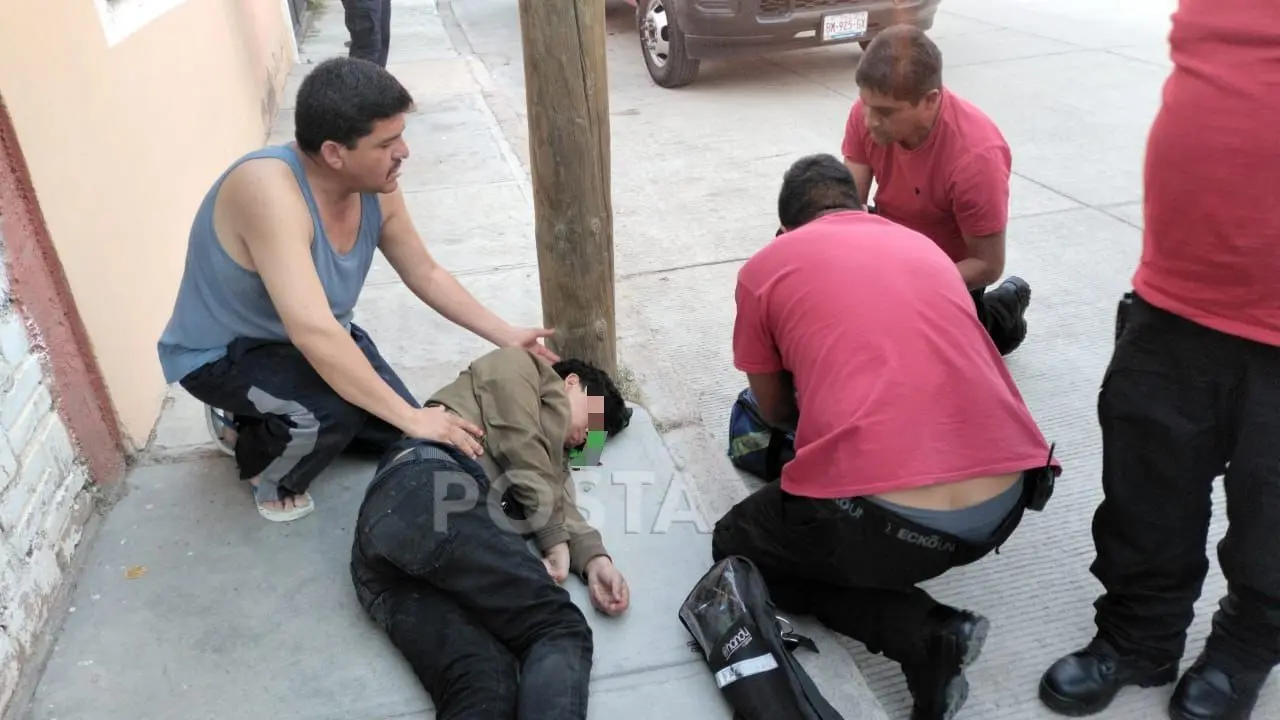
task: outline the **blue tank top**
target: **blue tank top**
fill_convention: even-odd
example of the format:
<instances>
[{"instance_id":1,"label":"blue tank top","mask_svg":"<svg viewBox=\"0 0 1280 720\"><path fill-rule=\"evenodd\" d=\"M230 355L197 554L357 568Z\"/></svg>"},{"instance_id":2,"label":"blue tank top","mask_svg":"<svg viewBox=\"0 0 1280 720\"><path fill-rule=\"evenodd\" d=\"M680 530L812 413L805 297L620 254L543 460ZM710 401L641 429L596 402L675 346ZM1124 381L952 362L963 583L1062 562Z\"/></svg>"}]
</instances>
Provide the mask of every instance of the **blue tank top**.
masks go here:
<instances>
[{"instance_id":1,"label":"blue tank top","mask_svg":"<svg viewBox=\"0 0 1280 720\"><path fill-rule=\"evenodd\" d=\"M243 156L220 176L201 203L190 232L184 272L172 315L158 343L159 357L166 383L175 383L197 368L224 357L231 342L238 338L288 341L288 336L260 276L238 265L219 243L214 230L214 208L219 189L226 176L238 165L251 159L274 158L285 162L292 168L313 219L312 259L334 316L343 326L349 328L356 303L363 288L381 234L382 214L376 194L362 194L360 223L356 244L345 256L334 251L322 225L318 208L297 151L287 145L266 147Z\"/></svg>"}]
</instances>

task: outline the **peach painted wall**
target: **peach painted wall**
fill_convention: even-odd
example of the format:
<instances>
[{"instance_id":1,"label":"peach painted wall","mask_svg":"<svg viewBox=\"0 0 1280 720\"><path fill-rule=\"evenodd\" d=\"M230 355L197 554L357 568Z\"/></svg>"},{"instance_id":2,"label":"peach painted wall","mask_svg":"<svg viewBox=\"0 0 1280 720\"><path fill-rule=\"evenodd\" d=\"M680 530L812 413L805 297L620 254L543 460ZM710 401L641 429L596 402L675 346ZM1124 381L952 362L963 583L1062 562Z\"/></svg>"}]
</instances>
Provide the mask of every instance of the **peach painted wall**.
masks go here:
<instances>
[{"instance_id":1,"label":"peach painted wall","mask_svg":"<svg viewBox=\"0 0 1280 720\"><path fill-rule=\"evenodd\" d=\"M234 158L263 144L294 57L292 28L278 0L43 0L0 3L0 87L26 158L42 211L127 440L137 449L146 444L166 394L154 347L172 306L184 262L186 239L193 215L210 185ZM168 9L128 35L110 34L96 4L113 2Z\"/></svg>"}]
</instances>

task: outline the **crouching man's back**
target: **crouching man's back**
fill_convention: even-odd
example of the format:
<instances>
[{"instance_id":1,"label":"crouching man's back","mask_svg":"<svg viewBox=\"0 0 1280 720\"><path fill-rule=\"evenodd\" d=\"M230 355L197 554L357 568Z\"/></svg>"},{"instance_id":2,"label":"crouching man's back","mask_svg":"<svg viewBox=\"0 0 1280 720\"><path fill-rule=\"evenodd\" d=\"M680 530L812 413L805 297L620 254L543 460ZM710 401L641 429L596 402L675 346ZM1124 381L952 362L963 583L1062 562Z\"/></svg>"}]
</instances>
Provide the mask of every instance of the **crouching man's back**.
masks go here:
<instances>
[{"instance_id":1,"label":"crouching man's back","mask_svg":"<svg viewBox=\"0 0 1280 720\"><path fill-rule=\"evenodd\" d=\"M937 603L918 584L985 556L1009 538L1027 508L1041 509L1058 467L1050 463L1051 448L1035 424L987 331L976 317L966 285L946 254L925 236L863 211L851 173L833 156L800 159L786 175L778 203L783 234L749 260L739 272L733 354L736 367L745 373L766 421L795 431L795 458L783 467L782 478L739 503L715 525L713 558L738 555L755 561L780 609L806 614L900 663L914 699L913 720L949 720L961 707L969 690L963 670L979 656L989 622L979 614Z\"/></svg>"}]
</instances>

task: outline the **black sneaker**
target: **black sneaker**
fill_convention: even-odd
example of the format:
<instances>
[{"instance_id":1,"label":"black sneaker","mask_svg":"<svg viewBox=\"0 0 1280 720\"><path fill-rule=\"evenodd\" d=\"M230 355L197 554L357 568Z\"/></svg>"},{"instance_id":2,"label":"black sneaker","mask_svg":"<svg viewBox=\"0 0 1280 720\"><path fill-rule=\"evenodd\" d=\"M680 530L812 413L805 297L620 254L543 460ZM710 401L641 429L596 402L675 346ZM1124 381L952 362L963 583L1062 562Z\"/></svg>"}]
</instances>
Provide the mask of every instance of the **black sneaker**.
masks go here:
<instances>
[{"instance_id":1,"label":"black sneaker","mask_svg":"<svg viewBox=\"0 0 1280 720\"><path fill-rule=\"evenodd\" d=\"M1133 657L1123 657L1106 641L1096 638L1083 649L1061 658L1044 673L1039 688L1039 697L1044 705L1058 714L1073 717L1081 717L1096 714L1108 707L1123 686L1154 687L1171 683L1177 679L1177 661L1161 663Z\"/></svg>"},{"instance_id":2,"label":"black sneaker","mask_svg":"<svg viewBox=\"0 0 1280 720\"><path fill-rule=\"evenodd\" d=\"M1270 673L1264 672L1233 672L1215 663L1203 652L1179 682L1170 701L1168 711L1172 720L1249 720L1261 689Z\"/></svg>"},{"instance_id":3,"label":"black sneaker","mask_svg":"<svg viewBox=\"0 0 1280 720\"><path fill-rule=\"evenodd\" d=\"M964 670L979 658L989 630L989 621L984 617L970 612L948 608L939 608L944 617L926 639L926 644L929 660L921 664L903 668L914 702L911 720L953 720L968 698L969 686Z\"/></svg>"}]
</instances>

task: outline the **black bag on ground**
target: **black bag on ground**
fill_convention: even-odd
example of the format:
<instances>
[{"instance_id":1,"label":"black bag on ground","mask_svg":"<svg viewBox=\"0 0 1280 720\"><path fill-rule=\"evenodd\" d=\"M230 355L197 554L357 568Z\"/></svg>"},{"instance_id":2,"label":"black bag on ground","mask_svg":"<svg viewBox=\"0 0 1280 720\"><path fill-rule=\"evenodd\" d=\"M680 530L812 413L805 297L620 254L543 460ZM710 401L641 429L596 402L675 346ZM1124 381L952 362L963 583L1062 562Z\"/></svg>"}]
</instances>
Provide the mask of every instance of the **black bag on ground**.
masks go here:
<instances>
[{"instance_id":1,"label":"black bag on ground","mask_svg":"<svg viewBox=\"0 0 1280 720\"><path fill-rule=\"evenodd\" d=\"M827 702L791 652L796 646L818 651L811 639L795 634L787 621L779 617L763 579L754 564L741 556L730 556L716 564L695 586L680 608L679 619L693 637L691 647L702 652L721 692L735 711L735 720L843 720L842 716Z\"/></svg>"}]
</instances>

